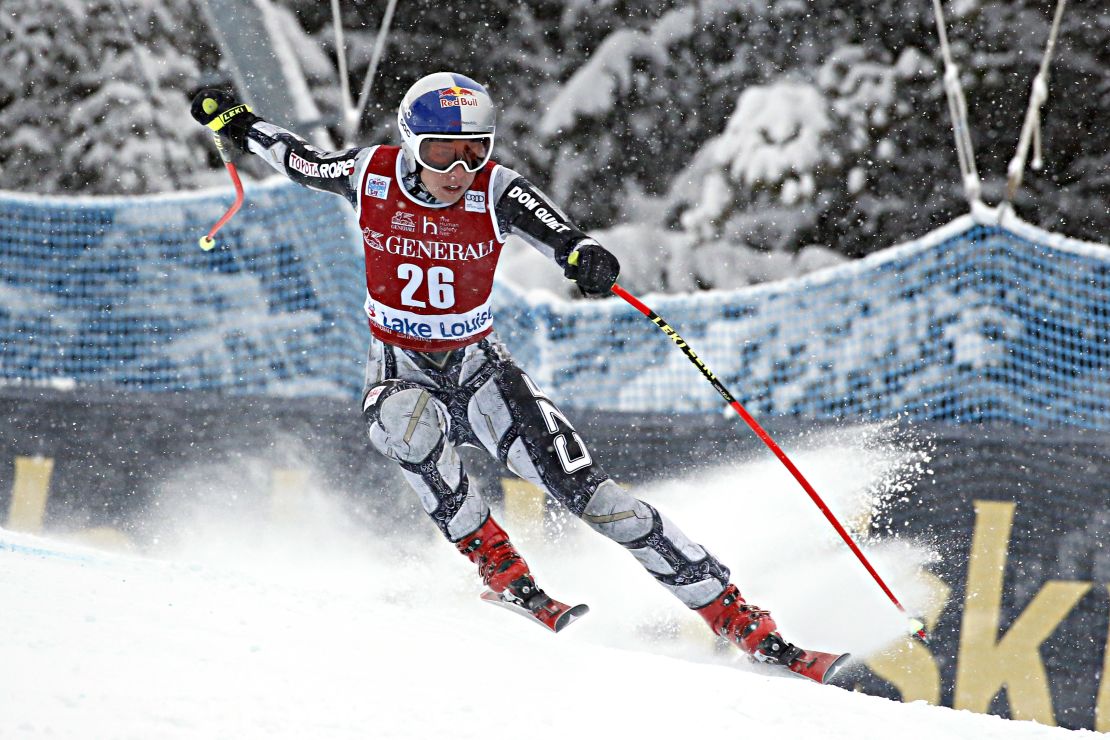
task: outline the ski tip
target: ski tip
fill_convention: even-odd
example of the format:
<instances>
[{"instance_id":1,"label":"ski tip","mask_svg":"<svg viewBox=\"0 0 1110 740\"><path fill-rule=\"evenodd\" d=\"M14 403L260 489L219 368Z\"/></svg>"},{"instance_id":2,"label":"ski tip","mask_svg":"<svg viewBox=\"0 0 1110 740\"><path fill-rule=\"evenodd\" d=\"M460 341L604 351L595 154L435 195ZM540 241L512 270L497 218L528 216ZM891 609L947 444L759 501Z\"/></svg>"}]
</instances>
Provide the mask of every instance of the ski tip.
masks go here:
<instances>
[{"instance_id":1,"label":"ski tip","mask_svg":"<svg viewBox=\"0 0 1110 740\"><path fill-rule=\"evenodd\" d=\"M553 629L557 633L575 621L589 612L589 607L584 604L578 604L560 615L556 621Z\"/></svg>"}]
</instances>

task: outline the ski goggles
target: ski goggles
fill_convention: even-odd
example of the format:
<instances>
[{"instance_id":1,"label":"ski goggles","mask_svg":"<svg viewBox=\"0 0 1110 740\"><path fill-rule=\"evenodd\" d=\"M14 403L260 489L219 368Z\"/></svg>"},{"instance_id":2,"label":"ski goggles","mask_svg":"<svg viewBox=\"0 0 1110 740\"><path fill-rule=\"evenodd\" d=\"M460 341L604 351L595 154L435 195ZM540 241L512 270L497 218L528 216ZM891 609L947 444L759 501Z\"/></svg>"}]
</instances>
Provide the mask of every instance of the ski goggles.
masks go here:
<instances>
[{"instance_id":1,"label":"ski goggles","mask_svg":"<svg viewBox=\"0 0 1110 740\"><path fill-rule=\"evenodd\" d=\"M492 152L493 138L491 134L461 135L444 136L439 134L425 134L417 137L417 144L415 154L418 163L427 169L440 173L446 173L457 164L461 163L465 170L472 173L481 170L489 160Z\"/></svg>"}]
</instances>

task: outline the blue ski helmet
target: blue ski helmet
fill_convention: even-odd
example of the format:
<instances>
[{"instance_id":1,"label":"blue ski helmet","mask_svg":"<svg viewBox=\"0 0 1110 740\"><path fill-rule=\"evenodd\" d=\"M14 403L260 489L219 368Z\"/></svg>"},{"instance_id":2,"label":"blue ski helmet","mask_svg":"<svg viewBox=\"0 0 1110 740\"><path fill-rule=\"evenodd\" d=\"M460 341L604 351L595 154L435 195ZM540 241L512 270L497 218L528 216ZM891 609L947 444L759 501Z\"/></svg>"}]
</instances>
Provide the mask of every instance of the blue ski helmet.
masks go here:
<instances>
[{"instance_id":1,"label":"blue ski helmet","mask_svg":"<svg viewBox=\"0 0 1110 740\"><path fill-rule=\"evenodd\" d=\"M436 135L443 138L489 139L484 152L485 156L477 167L472 167L470 161L464 164L469 171L475 171L488 161L496 128L496 112L493 102L484 86L466 76L448 72L437 72L421 78L405 94L398 109L398 125L406 157L427 167L420 155L422 141Z\"/></svg>"}]
</instances>

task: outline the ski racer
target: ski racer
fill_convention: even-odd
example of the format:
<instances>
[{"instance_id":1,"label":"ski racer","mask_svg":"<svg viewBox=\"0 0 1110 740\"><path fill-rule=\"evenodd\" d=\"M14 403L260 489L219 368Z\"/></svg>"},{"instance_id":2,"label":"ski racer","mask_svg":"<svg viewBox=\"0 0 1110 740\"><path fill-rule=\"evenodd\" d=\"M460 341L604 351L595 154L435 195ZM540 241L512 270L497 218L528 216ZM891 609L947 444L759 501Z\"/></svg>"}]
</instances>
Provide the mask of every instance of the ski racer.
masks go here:
<instances>
[{"instance_id":1,"label":"ski racer","mask_svg":"<svg viewBox=\"0 0 1110 740\"><path fill-rule=\"evenodd\" d=\"M608 295L620 272L617 258L578 228L531 181L491 159L496 133L495 106L484 86L463 75L439 71L421 78L405 94L396 113L402 146L379 145L334 152L315 148L293 133L263 120L228 93L203 89L193 99L193 118L217 132L234 151L255 154L296 183L344 197L356 212L365 250L366 310L371 336L361 408L371 445L396 464L443 535L475 565L489 590L546 621L567 606L548 598L466 474L455 447L477 446L569 509L592 528L626 548L662 586L705 619L713 631L758 660L795 666L806 653L782 640L769 613L744 601L725 567L652 506L629 495L606 474L568 418L515 362L494 332L490 298L495 268L506 237L516 235L552 260L588 296Z\"/></svg>"}]
</instances>

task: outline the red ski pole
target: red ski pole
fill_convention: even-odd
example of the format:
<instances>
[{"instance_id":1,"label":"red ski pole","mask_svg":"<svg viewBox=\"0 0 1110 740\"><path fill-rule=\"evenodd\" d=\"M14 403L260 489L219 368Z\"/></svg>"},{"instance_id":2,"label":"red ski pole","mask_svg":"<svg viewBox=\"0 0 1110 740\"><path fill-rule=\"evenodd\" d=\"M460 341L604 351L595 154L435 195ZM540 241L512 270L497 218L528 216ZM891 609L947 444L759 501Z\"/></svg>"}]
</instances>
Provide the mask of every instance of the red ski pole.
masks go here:
<instances>
[{"instance_id":1,"label":"red ski pole","mask_svg":"<svg viewBox=\"0 0 1110 740\"><path fill-rule=\"evenodd\" d=\"M199 239L199 245L203 250L208 251L214 248L215 244L214 236L237 212L243 204L244 198L244 190L236 167L225 150L220 135L216 132L213 136L218 152L228 171L234 185L236 193L236 199L232 205L213 227L209 230L207 234Z\"/></svg>"},{"instance_id":2,"label":"red ski pole","mask_svg":"<svg viewBox=\"0 0 1110 740\"><path fill-rule=\"evenodd\" d=\"M698 356L672 327L646 305L615 283L611 291L630 304L662 330L700 371L703 375L732 408L737 412L759 438L763 441L790 472L893 604L911 621L911 631L924 641L928 639L923 625L919 620L912 618L820 496L798 469L771 437L732 395Z\"/></svg>"}]
</instances>

